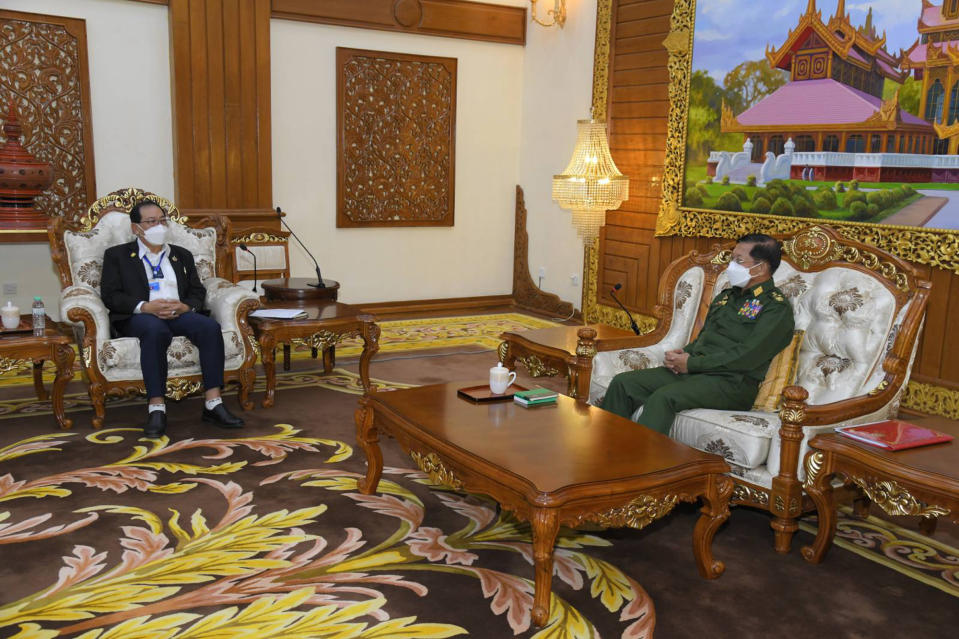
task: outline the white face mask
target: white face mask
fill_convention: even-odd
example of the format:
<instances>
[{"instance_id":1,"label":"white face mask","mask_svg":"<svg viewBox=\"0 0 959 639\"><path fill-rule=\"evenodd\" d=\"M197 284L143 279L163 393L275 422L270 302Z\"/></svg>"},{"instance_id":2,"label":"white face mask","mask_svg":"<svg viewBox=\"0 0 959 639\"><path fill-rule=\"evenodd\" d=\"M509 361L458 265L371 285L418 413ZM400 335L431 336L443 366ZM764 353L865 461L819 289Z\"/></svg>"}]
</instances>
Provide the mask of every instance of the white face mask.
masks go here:
<instances>
[{"instance_id":1,"label":"white face mask","mask_svg":"<svg viewBox=\"0 0 959 639\"><path fill-rule=\"evenodd\" d=\"M751 269L758 265L758 263L752 267L748 268L732 260L725 271L728 280L732 286L741 287L745 286L752 278Z\"/></svg>"},{"instance_id":2,"label":"white face mask","mask_svg":"<svg viewBox=\"0 0 959 639\"><path fill-rule=\"evenodd\" d=\"M141 230L143 230L144 240L149 243L155 246L162 246L166 239L168 228L162 224L157 224L144 230L141 225Z\"/></svg>"}]
</instances>

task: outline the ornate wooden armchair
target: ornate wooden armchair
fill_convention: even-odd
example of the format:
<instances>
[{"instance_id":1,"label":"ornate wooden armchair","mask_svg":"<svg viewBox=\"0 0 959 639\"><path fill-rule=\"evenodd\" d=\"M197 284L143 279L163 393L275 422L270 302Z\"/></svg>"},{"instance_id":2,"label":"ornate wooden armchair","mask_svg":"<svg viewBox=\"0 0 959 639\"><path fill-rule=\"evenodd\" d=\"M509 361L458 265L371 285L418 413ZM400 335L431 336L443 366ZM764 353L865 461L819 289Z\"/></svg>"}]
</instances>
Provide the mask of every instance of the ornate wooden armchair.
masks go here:
<instances>
[{"instance_id":1,"label":"ornate wooden armchair","mask_svg":"<svg viewBox=\"0 0 959 639\"><path fill-rule=\"evenodd\" d=\"M199 276L206 289L205 306L222 327L225 349L225 383L240 382L240 406L249 410L253 405L249 397L255 378L256 343L247 320L248 313L258 307L257 297L249 290L217 276L229 272L229 220L221 217L207 218L194 227L185 226L186 219L171 202L139 189L131 188L114 192L96 201L76 223L55 217L48 228L51 251L61 282L60 310L62 318L74 325L95 413L93 427L100 428L104 420L106 395L119 396L136 393L145 394L139 363L139 341L135 338L111 336L109 316L99 294L104 250L112 246L134 240L130 228L129 211L135 203L145 198L154 199L164 208L171 220L168 241L190 250L194 256ZM202 387L198 351L185 337L175 337L168 351L169 376L166 396L178 400Z\"/></svg>"},{"instance_id":2,"label":"ornate wooden armchair","mask_svg":"<svg viewBox=\"0 0 959 639\"><path fill-rule=\"evenodd\" d=\"M230 240L233 269L231 274L233 283L244 283L250 288L255 274L258 283L269 279L290 277L289 249L288 244L290 232L263 227L250 227L232 230ZM249 253L238 248L241 243L256 256L256 263Z\"/></svg>"},{"instance_id":3,"label":"ornate wooden armchair","mask_svg":"<svg viewBox=\"0 0 959 639\"><path fill-rule=\"evenodd\" d=\"M670 436L696 448L722 455L732 467L736 485L732 503L770 510L777 551L787 553L801 513L812 507L801 487L805 475L800 463L812 437L841 425L870 422L894 417L911 371L931 284L917 277L915 269L895 256L868 245L845 238L830 228L814 226L784 238L783 260L773 279L794 307L796 328L806 331L796 359L795 385L784 388L778 412L754 409L750 411L690 410L677 414ZM660 320L656 329L647 335L606 340L597 344L590 383L590 402L601 400L612 377L619 372L662 365L665 351L684 346L701 326L711 299L728 285L724 272L732 245L704 254L694 252L671 263L661 280L655 314Z\"/></svg>"}]
</instances>

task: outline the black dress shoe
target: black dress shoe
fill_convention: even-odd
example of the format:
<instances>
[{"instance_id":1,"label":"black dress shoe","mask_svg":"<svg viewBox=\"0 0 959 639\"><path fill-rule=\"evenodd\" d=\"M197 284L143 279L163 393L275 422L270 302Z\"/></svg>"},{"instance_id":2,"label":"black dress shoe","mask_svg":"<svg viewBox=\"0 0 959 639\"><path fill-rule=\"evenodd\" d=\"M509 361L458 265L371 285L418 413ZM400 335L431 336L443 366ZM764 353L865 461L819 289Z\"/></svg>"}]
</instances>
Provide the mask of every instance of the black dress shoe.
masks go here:
<instances>
[{"instance_id":1,"label":"black dress shoe","mask_svg":"<svg viewBox=\"0 0 959 639\"><path fill-rule=\"evenodd\" d=\"M148 438L155 439L164 435L167 423L166 412L157 410L149 412L147 422L144 426L144 436Z\"/></svg>"},{"instance_id":2,"label":"black dress shoe","mask_svg":"<svg viewBox=\"0 0 959 639\"><path fill-rule=\"evenodd\" d=\"M211 410L204 408L202 415L203 421L212 423L221 428L239 428L244 425L244 421L230 413L227 409L224 404L220 403Z\"/></svg>"}]
</instances>

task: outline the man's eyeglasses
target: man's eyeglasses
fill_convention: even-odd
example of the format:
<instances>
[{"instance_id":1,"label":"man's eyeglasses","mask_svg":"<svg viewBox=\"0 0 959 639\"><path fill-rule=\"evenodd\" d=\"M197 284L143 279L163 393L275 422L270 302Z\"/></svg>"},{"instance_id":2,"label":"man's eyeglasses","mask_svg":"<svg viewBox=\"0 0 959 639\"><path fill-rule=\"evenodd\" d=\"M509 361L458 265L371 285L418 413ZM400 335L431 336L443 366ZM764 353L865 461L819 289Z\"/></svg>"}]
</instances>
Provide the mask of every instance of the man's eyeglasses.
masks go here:
<instances>
[{"instance_id":1,"label":"man's eyeglasses","mask_svg":"<svg viewBox=\"0 0 959 639\"><path fill-rule=\"evenodd\" d=\"M165 226L169 224L169 218L165 216L164 217L155 219L142 219L139 224L144 228L148 228L156 225L161 224Z\"/></svg>"}]
</instances>

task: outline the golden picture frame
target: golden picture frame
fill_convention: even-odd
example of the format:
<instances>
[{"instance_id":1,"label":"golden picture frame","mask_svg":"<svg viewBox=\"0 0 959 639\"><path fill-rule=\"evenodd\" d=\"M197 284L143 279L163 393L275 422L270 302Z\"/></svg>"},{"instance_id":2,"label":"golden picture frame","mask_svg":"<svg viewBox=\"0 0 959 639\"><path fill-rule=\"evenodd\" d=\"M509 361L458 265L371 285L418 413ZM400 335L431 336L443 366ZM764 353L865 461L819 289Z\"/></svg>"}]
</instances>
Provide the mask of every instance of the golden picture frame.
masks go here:
<instances>
[{"instance_id":1,"label":"golden picture frame","mask_svg":"<svg viewBox=\"0 0 959 639\"><path fill-rule=\"evenodd\" d=\"M662 44L668 50L669 96L668 128L661 198L655 233L660 236L707 237L734 239L748 232L763 232L773 234L790 233L820 220L753 213L737 213L684 206L683 200L686 166L686 146L690 82L692 71L692 48L695 29L696 0L676 0L671 17L670 32ZM910 261L959 273L959 231L863 222L829 221L842 234L892 252ZM594 76L594 110L597 102L597 93L605 89L607 82L605 72L602 77ZM597 36L602 16L598 14ZM604 110L606 100L603 94L601 103ZM599 39L595 54L600 55ZM603 2L597 9L604 12ZM606 60L608 66L608 34Z\"/></svg>"}]
</instances>

